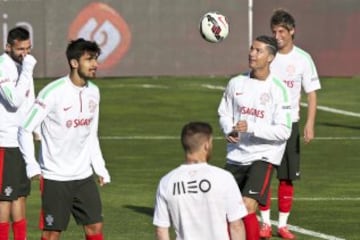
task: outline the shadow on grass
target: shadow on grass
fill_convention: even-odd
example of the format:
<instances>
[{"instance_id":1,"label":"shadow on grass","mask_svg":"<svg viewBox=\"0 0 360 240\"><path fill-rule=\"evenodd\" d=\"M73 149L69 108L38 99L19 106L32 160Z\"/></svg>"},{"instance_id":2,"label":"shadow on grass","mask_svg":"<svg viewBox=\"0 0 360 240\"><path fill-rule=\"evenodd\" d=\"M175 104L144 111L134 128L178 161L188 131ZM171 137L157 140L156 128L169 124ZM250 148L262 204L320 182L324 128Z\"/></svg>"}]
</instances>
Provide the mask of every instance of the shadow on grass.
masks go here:
<instances>
[{"instance_id":1,"label":"shadow on grass","mask_svg":"<svg viewBox=\"0 0 360 240\"><path fill-rule=\"evenodd\" d=\"M349 129L360 130L360 126L353 126L341 124L331 123L323 122L319 122L316 124L329 127L345 128Z\"/></svg>"},{"instance_id":2,"label":"shadow on grass","mask_svg":"<svg viewBox=\"0 0 360 240\"><path fill-rule=\"evenodd\" d=\"M144 214L152 217L153 216L154 208L141 206L128 205L124 205L124 207L132 210L136 212Z\"/></svg>"}]
</instances>

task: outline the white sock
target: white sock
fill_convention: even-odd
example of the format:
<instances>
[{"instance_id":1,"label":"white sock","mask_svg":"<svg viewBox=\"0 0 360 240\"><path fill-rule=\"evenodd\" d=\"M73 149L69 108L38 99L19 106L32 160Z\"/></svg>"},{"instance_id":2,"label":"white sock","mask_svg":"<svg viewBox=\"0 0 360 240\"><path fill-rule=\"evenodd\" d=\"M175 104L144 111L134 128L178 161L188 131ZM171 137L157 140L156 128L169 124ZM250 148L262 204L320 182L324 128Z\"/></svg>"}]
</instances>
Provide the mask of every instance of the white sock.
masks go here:
<instances>
[{"instance_id":1,"label":"white sock","mask_svg":"<svg viewBox=\"0 0 360 240\"><path fill-rule=\"evenodd\" d=\"M270 209L266 210L263 210L265 211L261 210L260 213L262 221L262 223L264 223L270 225L271 225L270 218Z\"/></svg>"},{"instance_id":2,"label":"white sock","mask_svg":"<svg viewBox=\"0 0 360 240\"><path fill-rule=\"evenodd\" d=\"M279 228L287 226L287 225L288 218L290 214L288 211L287 213L283 212L279 212L279 224L278 226Z\"/></svg>"}]
</instances>

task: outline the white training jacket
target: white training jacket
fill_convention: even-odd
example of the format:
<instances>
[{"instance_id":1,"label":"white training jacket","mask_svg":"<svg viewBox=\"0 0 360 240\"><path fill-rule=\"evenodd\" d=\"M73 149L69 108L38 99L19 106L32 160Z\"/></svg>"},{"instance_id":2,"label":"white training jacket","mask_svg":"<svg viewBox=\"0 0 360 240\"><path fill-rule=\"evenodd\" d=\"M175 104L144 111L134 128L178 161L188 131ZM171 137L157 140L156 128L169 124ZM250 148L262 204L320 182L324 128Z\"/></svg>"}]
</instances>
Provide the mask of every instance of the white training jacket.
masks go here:
<instances>
[{"instance_id":1,"label":"white training jacket","mask_svg":"<svg viewBox=\"0 0 360 240\"><path fill-rule=\"evenodd\" d=\"M27 170L28 178L38 174L38 168L34 153L34 144L30 136L32 131L40 124L41 144L41 152L39 161L42 175L45 179L60 181L67 181L84 179L92 175L94 170L97 175L103 177L105 183L110 182L110 175L105 167L105 163L100 148L98 137L98 127L100 95L98 87L88 80L86 87L78 87L74 85L68 75L50 83L39 92L34 105L28 114L19 131L19 141L20 147L27 165Z\"/></svg>"},{"instance_id":2,"label":"white training jacket","mask_svg":"<svg viewBox=\"0 0 360 240\"><path fill-rule=\"evenodd\" d=\"M233 126L240 120L246 120L248 125L248 131L245 133L240 133L240 140L237 144L228 143L227 148L227 158L228 162L243 164L250 164L256 160L262 160L276 165L280 164L285 147L286 141L290 137L292 123L290 109L290 97L287 89L282 81L271 74L263 81L253 79L248 75L240 75L233 78L229 81L219 106L218 110L220 126L224 134L227 135L232 132Z\"/></svg>"},{"instance_id":3,"label":"white training jacket","mask_svg":"<svg viewBox=\"0 0 360 240\"><path fill-rule=\"evenodd\" d=\"M307 93L321 89L320 81L318 75L315 65L310 55L306 52L298 47L294 46L290 52L286 54L277 53L275 58L272 62L270 66L271 72L282 80L288 88L291 95L291 102L292 116L293 122L298 122L300 118L300 107L301 91L303 87L305 93Z\"/></svg>"},{"instance_id":4,"label":"white training jacket","mask_svg":"<svg viewBox=\"0 0 360 240\"><path fill-rule=\"evenodd\" d=\"M33 71L36 61L34 57L28 54L24 59L22 65L16 63L6 52L0 56L0 147L19 147L17 138L18 128L27 111L29 110L35 100L33 77Z\"/></svg>"}]
</instances>

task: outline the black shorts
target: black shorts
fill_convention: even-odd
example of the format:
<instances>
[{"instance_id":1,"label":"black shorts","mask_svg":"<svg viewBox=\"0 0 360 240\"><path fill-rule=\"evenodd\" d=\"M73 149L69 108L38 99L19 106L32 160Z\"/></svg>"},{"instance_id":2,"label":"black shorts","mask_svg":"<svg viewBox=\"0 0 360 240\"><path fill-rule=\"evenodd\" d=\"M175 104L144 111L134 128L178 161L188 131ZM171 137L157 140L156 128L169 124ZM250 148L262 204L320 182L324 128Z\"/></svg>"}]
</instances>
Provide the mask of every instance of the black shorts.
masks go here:
<instances>
[{"instance_id":1,"label":"black shorts","mask_svg":"<svg viewBox=\"0 0 360 240\"><path fill-rule=\"evenodd\" d=\"M271 182L273 170L273 165L270 163L262 161L256 161L249 165L237 165L226 163L225 169L232 173L238 185L242 195L256 200L260 205L266 205L267 197L269 193L269 190Z\"/></svg>"},{"instance_id":2,"label":"black shorts","mask_svg":"<svg viewBox=\"0 0 360 240\"><path fill-rule=\"evenodd\" d=\"M292 130L290 138L287 141L285 150L280 166L277 167L277 178L283 180L296 180L300 178L300 139L299 126L297 122L292 124Z\"/></svg>"},{"instance_id":3,"label":"black shorts","mask_svg":"<svg viewBox=\"0 0 360 240\"><path fill-rule=\"evenodd\" d=\"M22 157L20 150L16 147L11 148L7 148L0 147L0 201L11 201L16 200L20 197L25 197L29 195L31 187L31 183L27 176L26 171L26 165Z\"/></svg>"},{"instance_id":4,"label":"black shorts","mask_svg":"<svg viewBox=\"0 0 360 240\"><path fill-rule=\"evenodd\" d=\"M61 231L66 230L71 216L72 214L77 224L82 225L88 225L101 222L103 221L102 212L102 205L99 192L93 177L92 176L83 180L65 181L57 181L45 179L41 179L42 205L42 209L40 219L40 227L42 230L53 231Z\"/></svg>"}]
</instances>

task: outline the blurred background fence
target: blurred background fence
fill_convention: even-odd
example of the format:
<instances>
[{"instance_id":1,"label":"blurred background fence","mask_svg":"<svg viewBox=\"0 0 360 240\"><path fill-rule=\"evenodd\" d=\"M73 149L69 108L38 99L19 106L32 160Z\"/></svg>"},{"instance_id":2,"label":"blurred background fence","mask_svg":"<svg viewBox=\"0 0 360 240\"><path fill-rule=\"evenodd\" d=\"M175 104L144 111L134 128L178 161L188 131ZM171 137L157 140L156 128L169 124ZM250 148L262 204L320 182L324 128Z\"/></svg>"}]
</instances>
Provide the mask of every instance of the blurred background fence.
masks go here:
<instances>
[{"instance_id":1,"label":"blurred background fence","mask_svg":"<svg viewBox=\"0 0 360 240\"><path fill-rule=\"evenodd\" d=\"M1 0L0 5L1 28L0 35L0 43L4 47L8 30L17 25L24 26L30 30L33 42L33 53L38 60L35 77L57 77L67 72L68 68L65 56L65 49L69 39L80 37L96 40L102 48L100 76L214 76L231 75L247 70L247 52L251 38L260 34L270 34L269 19L274 9L285 8L293 14L297 22L296 37L296 44L312 54L321 76L356 76L360 74L360 45L358 41L360 34L360 2L356 0L248 0L110 0L106 1L70 0ZM198 27L200 17L208 11L218 11L227 16L230 23L230 33L228 38L220 44L207 43L199 36Z\"/></svg>"}]
</instances>

